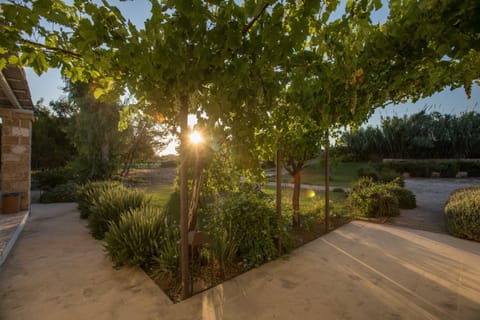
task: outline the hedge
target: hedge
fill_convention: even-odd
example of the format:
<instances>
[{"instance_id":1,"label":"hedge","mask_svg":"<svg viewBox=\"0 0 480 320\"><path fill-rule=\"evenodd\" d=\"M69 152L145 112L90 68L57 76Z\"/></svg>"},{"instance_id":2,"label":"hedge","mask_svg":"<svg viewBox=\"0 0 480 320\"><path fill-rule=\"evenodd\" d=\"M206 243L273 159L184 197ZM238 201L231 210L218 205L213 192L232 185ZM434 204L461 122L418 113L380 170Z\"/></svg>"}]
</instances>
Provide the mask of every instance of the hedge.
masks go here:
<instances>
[{"instance_id":1,"label":"hedge","mask_svg":"<svg viewBox=\"0 0 480 320\"><path fill-rule=\"evenodd\" d=\"M453 235L459 237L473 240L480 241L480 186L470 187L457 190L451 194L444 210L446 218L448 232Z\"/></svg>"}]
</instances>

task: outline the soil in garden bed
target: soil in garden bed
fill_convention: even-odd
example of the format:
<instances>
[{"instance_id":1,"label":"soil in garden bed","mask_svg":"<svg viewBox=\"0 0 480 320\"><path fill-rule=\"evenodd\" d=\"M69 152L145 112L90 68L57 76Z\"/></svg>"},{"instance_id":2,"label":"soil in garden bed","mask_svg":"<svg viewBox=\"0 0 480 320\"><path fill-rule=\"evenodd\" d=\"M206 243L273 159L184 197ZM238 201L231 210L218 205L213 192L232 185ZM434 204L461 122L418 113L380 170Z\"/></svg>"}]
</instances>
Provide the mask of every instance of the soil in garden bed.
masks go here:
<instances>
[{"instance_id":1,"label":"soil in garden bed","mask_svg":"<svg viewBox=\"0 0 480 320\"><path fill-rule=\"evenodd\" d=\"M200 293L237 276L248 271L234 265L227 268L224 273L221 273L218 265L210 263L209 261L203 261L200 265L196 264L193 269L193 295ZM308 228L296 228L291 230L293 241L294 249L300 247L305 244L316 239L325 234L325 226L322 222L311 226ZM163 277L153 279L156 283L167 295L175 303L181 302L181 283L179 277L173 277L161 276ZM351 221L351 218L339 217L331 219L330 230L331 231ZM152 275L150 271L146 270L147 274Z\"/></svg>"}]
</instances>

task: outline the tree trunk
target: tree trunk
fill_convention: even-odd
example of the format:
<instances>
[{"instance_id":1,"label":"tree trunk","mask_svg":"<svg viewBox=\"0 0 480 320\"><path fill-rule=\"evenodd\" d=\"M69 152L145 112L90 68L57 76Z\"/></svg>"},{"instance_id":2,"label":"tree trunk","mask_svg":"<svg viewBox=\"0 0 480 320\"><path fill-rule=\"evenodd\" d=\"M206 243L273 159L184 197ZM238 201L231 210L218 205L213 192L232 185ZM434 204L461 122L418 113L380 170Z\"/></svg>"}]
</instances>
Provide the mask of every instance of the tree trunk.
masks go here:
<instances>
[{"instance_id":1,"label":"tree trunk","mask_svg":"<svg viewBox=\"0 0 480 320\"><path fill-rule=\"evenodd\" d=\"M280 221L282 213L282 192L281 188L282 176L281 153L281 150L277 150L276 157L276 210L279 221ZM278 244L278 249L280 253L282 245L279 239Z\"/></svg>"},{"instance_id":2,"label":"tree trunk","mask_svg":"<svg viewBox=\"0 0 480 320\"><path fill-rule=\"evenodd\" d=\"M294 176L294 186L292 199L293 215L293 225L294 227L298 227L300 223L300 199L301 177L301 169L299 169L295 171Z\"/></svg>"},{"instance_id":3,"label":"tree trunk","mask_svg":"<svg viewBox=\"0 0 480 320\"><path fill-rule=\"evenodd\" d=\"M192 186L192 195L189 206L188 217L188 231L195 231L197 223L197 214L200 192L202 174L202 170L198 150L198 146L196 146L195 155L195 161L194 176Z\"/></svg>"},{"instance_id":4,"label":"tree trunk","mask_svg":"<svg viewBox=\"0 0 480 320\"><path fill-rule=\"evenodd\" d=\"M330 177L329 150L329 132L327 128L326 133L325 154L324 153L325 159L325 212L325 232L328 232L329 228L329 193Z\"/></svg>"},{"instance_id":5,"label":"tree trunk","mask_svg":"<svg viewBox=\"0 0 480 320\"><path fill-rule=\"evenodd\" d=\"M179 114L180 122L180 131L181 129L180 138L180 233L181 237L180 241L181 261L182 298L185 299L191 296L192 292L189 268L189 255L188 232L188 186L187 163L186 161L188 120L188 109L189 101L188 96L184 95L180 97L180 110Z\"/></svg>"}]
</instances>

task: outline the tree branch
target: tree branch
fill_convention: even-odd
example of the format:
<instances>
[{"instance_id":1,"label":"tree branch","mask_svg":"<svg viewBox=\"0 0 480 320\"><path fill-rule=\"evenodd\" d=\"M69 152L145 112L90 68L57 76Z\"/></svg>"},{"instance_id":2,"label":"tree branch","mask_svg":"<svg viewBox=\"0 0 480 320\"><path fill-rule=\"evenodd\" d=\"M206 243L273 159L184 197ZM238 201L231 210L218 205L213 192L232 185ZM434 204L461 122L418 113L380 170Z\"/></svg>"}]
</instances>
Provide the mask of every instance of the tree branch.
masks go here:
<instances>
[{"instance_id":1,"label":"tree branch","mask_svg":"<svg viewBox=\"0 0 480 320\"><path fill-rule=\"evenodd\" d=\"M79 54L65 49L54 47L48 46L43 44L24 39L19 40L24 44L30 45L36 47L55 52L59 52L66 55L70 56L74 58L80 59L83 57Z\"/></svg>"},{"instance_id":2,"label":"tree branch","mask_svg":"<svg viewBox=\"0 0 480 320\"><path fill-rule=\"evenodd\" d=\"M264 6L262 8L260 12L246 25L244 27L242 31L243 34L246 34L251 28L254 24L260 17L263 14L270 4L269 2L266 2Z\"/></svg>"}]
</instances>

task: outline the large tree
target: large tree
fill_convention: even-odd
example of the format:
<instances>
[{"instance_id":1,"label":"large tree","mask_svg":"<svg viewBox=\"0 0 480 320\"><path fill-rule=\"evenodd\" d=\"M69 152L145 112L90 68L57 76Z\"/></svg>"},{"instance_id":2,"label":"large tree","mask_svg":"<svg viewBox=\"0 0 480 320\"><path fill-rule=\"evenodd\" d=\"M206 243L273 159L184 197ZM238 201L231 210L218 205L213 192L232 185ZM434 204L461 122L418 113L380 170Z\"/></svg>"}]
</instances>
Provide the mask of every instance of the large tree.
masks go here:
<instances>
[{"instance_id":1,"label":"large tree","mask_svg":"<svg viewBox=\"0 0 480 320\"><path fill-rule=\"evenodd\" d=\"M320 63L303 58L294 66L311 65L318 69L307 68L305 77L298 73L297 83L306 79L325 88L335 86L339 89L315 90L329 103L321 103L306 96L315 108L312 117L318 114L318 121L327 129L331 123L343 124L369 113L377 104L363 102L372 99L368 94L358 94L362 90L372 89L377 84L377 91L371 93L393 101L416 94L430 94L446 85L463 83L467 88L473 79L478 78L478 44L474 40L478 33L475 15L479 5L476 0L456 1L423 0L418 2L391 1L391 16L384 27L377 27L374 34L362 31L362 21L367 21L371 7L380 7L380 1L349 1L345 18L330 28L331 33L321 32L319 38L315 34L330 24L327 14L335 8L339 1L322 2L307 0L300 3L293 1L204 1L196 0L152 1L152 17L138 28L124 18L118 9L103 1L101 6L89 1L75 1L70 6L58 0L8 2L1 5L3 25L0 40L0 54L16 52L7 59L10 63L32 66L39 74L51 67L60 67L63 74L74 81L81 80L96 84L96 97L115 86L126 88L140 101L149 105L151 110L173 120L174 126L180 125L181 158L187 149L187 116L200 110L208 117L214 117L239 129L233 131L240 137L252 137L246 132L265 118L266 111L273 106L274 96L268 92L277 85L276 75L286 59L307 47ZM188 229L187 178L186 161L181 161L181 177L182 273L184 296L190 295L187 233ZM212 93L230 102L215 109L212 104L201 106L194 104L196 97ZM326 51L329 64L347 63L338 75L324 61ZM344 47L359 53L358 57L349 54L347 60L335 51ZM304 36L312 31L316 33L308 38L312 45L304 45ZM449 40L444 41L436 29L447 32ZM259 86L246 85L251 91L244 92L242 84L251 82ZM412 38L412 26L422 31ZM3 56L0 60L0 70L8 62ZM442 58L446 55L452 59L442 64ZM427 76L427 85L423 85L421 76ZM433 84L440 73L442 82ZM253 121L234 121L251 117ZM413 52L398 50L412 47ZM266 107L257 111L255 104ZM325 43L332 52L323 49ZM414 84L407 81L412 75ZM389 84L394 77L394 86ZM439 9L432 12L429 7Z\"/></svg>"}]
</instances>

